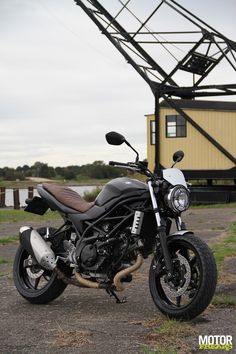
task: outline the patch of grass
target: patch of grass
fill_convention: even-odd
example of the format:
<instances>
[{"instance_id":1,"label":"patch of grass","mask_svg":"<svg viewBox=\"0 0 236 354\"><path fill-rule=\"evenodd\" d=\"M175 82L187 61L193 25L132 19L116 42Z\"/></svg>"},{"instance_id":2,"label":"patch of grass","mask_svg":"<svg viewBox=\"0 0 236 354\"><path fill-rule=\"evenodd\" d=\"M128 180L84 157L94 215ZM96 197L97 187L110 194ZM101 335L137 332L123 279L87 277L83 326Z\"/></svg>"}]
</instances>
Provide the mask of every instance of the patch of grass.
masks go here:
<instances>
[{"instance_id":1,"label":"patch of grass","mask_svg":"<svg viewBox=\"0 0 236 354\"><path fill-rule=\"evenodd\" d=\"M75 180L64 180L64 179L60 177L53 178L52 177L51 182L57 184L62 184L68 186L85 186L83 185L92 186L103 185L111 180L109 179L94 179L86 176L82 176L78 175ZM21 189L28 188L29 186L38 187L36 186L41 183L37 182L36 182L32 180L14 181L10 181L2 180L0 178L0 187L4 187L8 189L18 188Z\"/></svg>"},{"instance_id":2,"label":"patch of grass","mask_svg":"<svg viewBox=\"0 0 236 354\"><path fill-rule=\"evenodd\" d=\"M158 347L158 350L151 350L146 346L145 346L140 349L142 353L149 354L178 354L177 350L174 348L169 348L171 347L165 348Z\"/></svg>"},{"instance_id":3,"label":"patch of grass","mask_svg":"<svg viewBox=\"0 0 236 354\"><path fill-rule=\"evenodd\" d=\"M195 330L191 324L174 320L166 320L158 324L158 327L155 326L155 321L150 322L150 326L148 322L144 325L148 327L153 326L152 331L147 336L148 346L143 347L142 350L144 353L153 354L151 353L166 354L175 354L179 353L183 354L187 354L190 352L190 348L188 346L184 341L185 337L187 337L195 334Z\"/></svg>"},{"instance_id":4,"label":"patch of grass","mask_svg":"<svg viewBox=\"0 0 236 354\"><path fill-rule=\"evenodd\" d=\"M212 305L216 307L223 307L221 308L228 307L236 307L236 297L228 294L217 294L219 295L215 295L212 301Z\"/></svg>"},{"instance_id":5,"label":"patch of grass","mask_svg":"<svg viewBox=\"0 0 236 354\"><path fill-rule=\"evenodd\" d=\"M4 245L13 243L19 240L19 236L4 236L0 238L0 245Z\"/></svg>"},{"instance_id":6,"label":"patch of grass","mask_svg":"<svg viewBox=\"0 0 236 354\"><path fill-rule=\"evenodd\" d=\"M60 327L60 328L55 334L55 340L52 344L55 346L60 347L69 347L78 348L86 344L92 343L91 342L90 338L92 334L93 333L87 330L65 330Z\"/></svg>"},{"instance_id":7,"label":"patch of grass","mask_svg":"<svg viewBox=\"0 0 236 354\"><path fill-rule=\"evenodd\" d=\"M100 193L101 189L102 188L97 187L90 192L85 192L83 196L84 199L88 202L93 202L96 198L99 193Z\"/></svg>"},{"instance_id":8,"label":"patch of grass","mask_svg":"<svg viewBox=\"0 0 236 354\"><path fill-rule=\"evenodd\" d=\"M214 226L216 227L212 227L211 230L222 230L226 229L222 226Z\"/></svg>"},{"instance_id":9,"label":"patch of grass","mask_svg":"<svg viewBox=\"0 0 236 354\"><path fill-rule=\"evenodd\" d=\"M156 333L164 334L168 336L174 335L178 335L179 336L193 334L193 330L191 325L187 323L178 321L173 319L174 320L167 320L163 321L159 327L155 329Z\"/></svg>"},{"instance_id":10,"label":"patch of grass","mask_svg":"<svg viewBox=\"0 0 236 354\"><path fill-rule=\"evenodd\" d=\"M21 189L28 188L30 186L36 187L36 186L38 183L31 181L27 180L19 181L12 181L0 180L0 187L5 187L6 189L19 188L23 188Z\"/></svg>"},{"instance_id":11,"label":"patch of grass","mask_svg":"<svg viewBox=\"0 0 236 354\"><path fill-rule=\"evenodd\" d=\"M236 222L233 222L230 227L225 237L219 242L211 246L216 261L218 270L221 270L225 258L227 257L231 257L236 256Z\"/></svg>"},{"instance_id":12,"label":"patch of grass","mask_svg":"<svg viewBox=\"0 0 236 354\"><path fill-rule=\"evenodd\" d=\"M229 259L236 256L236 222L233 222L230 226L227 232L225 237L211 247L212 248L217 265L218 271L218 280L219 286L227 286L235 284L235 275L224 272L222 270L225 260ZM224 291L224 293L216 293L211 303L213 306L225 308L226 307L236 307L236 296L231 294Z\"/></svg>"},{"instance_id":13,"label":"patch of grass","mask_svg":"<svg viewBox=\"0 0 236 354\"><path fill-rule=\"evenodd\" d=\"M1 257L0 258L0 264L4 264L8 263L8 261Z\"/></svg>"},{"instance_id":14,"label":"patch of grass","mask_svg":"<svg viewBox=\"0 0 236 354\"><path fill-rule=\"evenodd\" d=\"M140 350L142 353L149 354L157 354L157 352L149 349L147 346L144 346L140 348Z\"/></svg>"},{"instance_id":15,"label":"patch of grass","mask_svg":"<svg viewBox=\"0 0 236 354\"><path fill-rule=\"evenodd\" d=\"M60 218L59 214L51 211L46 212L43 216L42 216L27 212L21 209L19 210L11 209L5 208L7 209L0 209L0 222L12 222L31 221L48 221L56 219Z\"/></svg>"},{"instance_id":16,"label":"patch of grass","mask_svg":"<svg viewBox=\"0 0 236 354\"><path fill-rule=\"evenodd\" d=\"M211 209L228 208L236 208L236 203L225 203L223 204L191 204L191 209Z\"/></svg>"},{"instance_id":17,"label":"patch of grass","mask_svg":"<svg viewBox=\"0 0 236 354\"><path fill-rule=\"evenodd\" d=\"M226 244L231 244L236 243L236 223L235 221L235 225L232 226L232 229L231 227L228 235L225 239L224 242Z\"/></svg>"}]
</instances>

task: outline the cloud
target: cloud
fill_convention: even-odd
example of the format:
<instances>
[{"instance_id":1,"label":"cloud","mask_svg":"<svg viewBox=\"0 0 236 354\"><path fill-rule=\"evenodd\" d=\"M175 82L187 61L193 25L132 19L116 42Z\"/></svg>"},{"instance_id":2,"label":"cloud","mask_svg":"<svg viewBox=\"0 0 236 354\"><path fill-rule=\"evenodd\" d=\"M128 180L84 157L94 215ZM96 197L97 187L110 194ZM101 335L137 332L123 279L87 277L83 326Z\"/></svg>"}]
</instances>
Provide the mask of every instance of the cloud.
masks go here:
<instances>
[{"instance_id":1,"label":"cloud","mask_svg":"<svg viewBox=\"0 0 236 354\"><path fill-rule=\"evenodd\" d=\"M54 166L58 165L79 164L100 160L119 160L133 158L133 154L124 147L110 147L105 142L104 136L107 131L118 130L139 149L142 158L146 158L146 124L144 114L154 112L154 99L149 87L101 33L91 21L72 0L1 0L0 5L0 113L0 166L16 166L26 164L32 164L36 161L46 162ZM117 1L106 0L109 5L117 5L113 8L114 14L120 7ZM200 0L197 5L201 10L205 9L206 1ZM146 9L146 3L139 3L140 11ZM150 0L150 5L154 4L156 0ZM181 2L188 7L188 1ZM228 23L227 29L232 29ZM235 8L233 1L230 5Z\"/></svg>"}]
</instances>

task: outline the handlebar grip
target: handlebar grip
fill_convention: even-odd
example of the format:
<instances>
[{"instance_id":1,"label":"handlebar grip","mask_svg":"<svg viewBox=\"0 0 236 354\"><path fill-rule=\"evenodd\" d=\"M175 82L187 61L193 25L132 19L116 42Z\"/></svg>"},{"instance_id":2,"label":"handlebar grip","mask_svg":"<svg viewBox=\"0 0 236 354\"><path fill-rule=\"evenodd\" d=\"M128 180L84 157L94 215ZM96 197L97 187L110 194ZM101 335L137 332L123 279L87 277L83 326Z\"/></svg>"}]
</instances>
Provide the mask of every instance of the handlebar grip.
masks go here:
<instances>
[{"instance_id":1,"label":"handlebar grip","mask_svg":"<svg viewBox=\"0 0 236 354\"><path fill-rule=\"evenodd\" d=\"M109 165L112 166L123 166L127 164L119 162L113 161L109 161Z\"/></svg>"}]
</instances>

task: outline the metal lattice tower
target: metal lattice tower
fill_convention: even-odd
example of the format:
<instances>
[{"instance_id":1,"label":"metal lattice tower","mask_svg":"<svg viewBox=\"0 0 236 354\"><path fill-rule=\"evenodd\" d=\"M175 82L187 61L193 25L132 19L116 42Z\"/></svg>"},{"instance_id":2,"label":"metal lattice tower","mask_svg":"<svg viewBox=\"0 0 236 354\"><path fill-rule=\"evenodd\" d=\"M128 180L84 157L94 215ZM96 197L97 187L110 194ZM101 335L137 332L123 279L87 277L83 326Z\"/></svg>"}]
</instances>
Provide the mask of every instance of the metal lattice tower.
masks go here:
<instances>
[{"instance_id":1,"label":"metal lattice tower","mask_svg":"<svg viewBox=\"0 0 236 354\"><path fill-rule=\"evenodd\" d=\"M236 43L225 36L189 11L174 0L149 0L144 2L135 0L74 0L98 27L102 32L141 76L150 87L155 97L156 150L155 162L156 166L156 173L160 169L159 146L159 121L160 99L163 99L192 125L229 159L236 164L236 158L231 154L198 125L192 118L183 111L175 98L184 99L194 99L200 97L236 95L236 84L222 82L213 84L214 80L213 74L223 61L227 62L232 71L231 77L235 80L236 66Z\"/></svg>"}]
</instances>

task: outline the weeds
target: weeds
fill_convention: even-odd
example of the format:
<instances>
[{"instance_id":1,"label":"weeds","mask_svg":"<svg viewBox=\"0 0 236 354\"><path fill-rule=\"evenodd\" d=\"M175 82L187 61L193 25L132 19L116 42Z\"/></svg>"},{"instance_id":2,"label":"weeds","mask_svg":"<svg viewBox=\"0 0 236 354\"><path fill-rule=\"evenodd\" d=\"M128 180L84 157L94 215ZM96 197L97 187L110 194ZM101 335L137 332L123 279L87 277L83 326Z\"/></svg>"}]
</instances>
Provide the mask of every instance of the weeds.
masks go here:
<instances>
[{"instance_id":1,"label":"weeds","mask_svg":"<svg viewBox=\"0 0 236 354\"><path fill-rule=\"evenodd\" d=\"M83 196L83 197L87 202L91 202L95 200L98 194L100 193L101 189L102 188L97 187L90 192L85 192Z\"/></svg>"},{"instance_id":2,"label":"weeds","mask_svg":"<svg viewBox=\"0 0 236 354\"><path fill-rule=\"evenodd\" d=\"M1 237L0 240L0 245L4 245L14 243L19 240L19 237L17 236L4 236L6 237Z\"/></svg>"},{"instance_id":3,"label":"weeds","mask_svg":"<svg viewBox=\"0 0 236 354\"><path fill-rule=\"evenodd\" d=\"M67 330L63 329L57 322L59 329L55 331L55 339L53 343L51 343L55 346L60 347L71 347L78 348L86 344L92 343L91 342L90 337L92 336L92 332L87 330Z\"/></svg>"},{"instance_id":4,"label":"weeds","mask_svg":"<svg viewBox=\"0 0 236 354\"><path fill-rule=\"evenodd\" d=\"M157 350L151 350L146 346L145 346L141 348L141 352L145 354L178 354L177 350L174 348L169 347L167 348L163 348L159 346Z\"/></svg>"},{"instance_id":5,"label":"weeds","mask_svg":"<svg viewBox=\"0 0 236 354\"><path fill-rule=\"evenodd\" d=\"M145 326L152 329L146 338L147 345L140 349L144 354L188 354L191 350L186 343L185 338L194 335L196 332L193 323L186 323L173 320L167 320L162 322L153 320L142 324ZM217 243L212 246L218 269L221 270L226 257L236 257L236 222L233 222L226 234L226 236ZM223 294L216 294L212 301L212 307L236 307L236 297L226 293Z\"/></svg>"},{"instance_id":6,"label":"weeds","mask_svg":"<svg viewBox=\"0 0 236 354\"><path fill-rule=\"evenodd\" d=\"M152 331L148 334L146 338L149 346L142 347L142 351L147 354L152 354L156 353L161 354L189 354L189 348L184 341L185 337L187 337L195 334L195 330L191 324L182 322L175 320L166 320L162 322L153 320L151 321L147 321L144 325L145 327L152 328Z\"/></svg>"},{"instance_id":7,"label":"weeds","mask_svg":"<svg viewBox=\"0 0 236 354\"><path fill-rule=\"evenodd\" d=\"M0 264L7 264L8 262L8 261L1 257L0 258Z\"/></svg>"},{"instance_id":8,"label":"weeds","mask_svg":"<svg viewBox=\"0 0 236 354\"><path fill-rule=\"evenodd\" d=\"M192 202L191 207L191 209L221 209L236 208L236 203L232 203L218 204L193 204Z\"/></svg>"},{"instance_id":9,"label":"weeds","mask_svg":"<svg viewBox=\"0 0 236 354\"><path fill-rule=\"evenodd\" d=\"M30 213L23 211L25 210L5 209L0 209L0 222L10 222L39 221L48 221L56 219L60 218L58 217L60 216L56 213L51 211L46 212L43 216Z\"/></svg>"},{"instance_id":10,"label":"weeds","mask_svg":"<svg viewBox=\"0 0 236 354\"><path fill-rule=\"evenodd\" d=\"M218 270L221 270L222 268L223 263L226 257L232 257L236 256L236 222L233 222L223 240L213 245L212 244L212 249L217 264Z\"/></svg>"},{"instance_id":11,"label":"weeds","mask_svg":"<svg viewBox=\"0 0 236 354\"><path fill-rule=\"evenodd\" d=\"M219 295L215 295L212 301L212 305L216 307L223 307L221 308L230 307L236 307L236 297L228 294L217 294Z\"/></svg>"}]
</instances>

